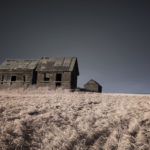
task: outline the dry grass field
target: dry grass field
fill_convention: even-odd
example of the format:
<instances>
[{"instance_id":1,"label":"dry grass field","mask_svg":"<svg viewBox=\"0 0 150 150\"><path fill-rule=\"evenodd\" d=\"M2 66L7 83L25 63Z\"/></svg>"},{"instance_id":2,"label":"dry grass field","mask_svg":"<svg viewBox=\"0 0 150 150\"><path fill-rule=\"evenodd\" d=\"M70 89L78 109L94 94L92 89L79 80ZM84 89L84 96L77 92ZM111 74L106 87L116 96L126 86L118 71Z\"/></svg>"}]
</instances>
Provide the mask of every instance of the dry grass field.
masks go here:
<instances>
[{"instance_id":1,"label":"dry grass field","mask_svg":"<svg viewBox=\"0 0 150 150\"><path fill-rule=\"evenodd\" d=\"M59 90L55 91L50 91L46 88L36 89L37 90L31 89L25 90L21 89L13 90L1 90L0 93L0 150L150 150L150 95L109 94L105 94L84 92L72 92Z\"/></svg>"}]
</instances>

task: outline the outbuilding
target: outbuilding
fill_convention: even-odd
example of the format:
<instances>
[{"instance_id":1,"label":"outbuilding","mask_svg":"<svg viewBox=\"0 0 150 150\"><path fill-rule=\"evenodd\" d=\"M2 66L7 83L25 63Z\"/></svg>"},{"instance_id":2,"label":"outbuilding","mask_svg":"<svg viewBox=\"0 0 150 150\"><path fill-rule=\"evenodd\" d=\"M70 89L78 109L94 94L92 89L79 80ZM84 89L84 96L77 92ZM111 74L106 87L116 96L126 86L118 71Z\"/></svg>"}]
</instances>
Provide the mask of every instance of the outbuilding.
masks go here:
<instances>
[{"instance_id":1,"label":"outbuilding","mask_svg":"<svg viewBox=\"0 0 150 150\"><path fill-rule=\"evenodd\" d=\"M84 86L85 91L98 92L102 92L102 87L99 83L92 79L88 81Z\"/></svg>"}]
</instances>

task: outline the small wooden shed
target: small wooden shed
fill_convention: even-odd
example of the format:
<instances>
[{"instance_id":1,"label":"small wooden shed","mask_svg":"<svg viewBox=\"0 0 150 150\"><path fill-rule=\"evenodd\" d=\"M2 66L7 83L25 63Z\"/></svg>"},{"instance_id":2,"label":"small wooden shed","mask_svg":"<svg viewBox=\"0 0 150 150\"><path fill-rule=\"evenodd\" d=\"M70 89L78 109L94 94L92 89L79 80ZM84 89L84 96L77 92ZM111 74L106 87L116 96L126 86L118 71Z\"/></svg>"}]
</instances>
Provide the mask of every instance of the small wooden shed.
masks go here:
<instances>
[{"instance_id":1,"label":"small wooden shed","mask_svg":"<svg viewBox=\"0 0 150 150\"><path fill-rule=\"evenodd\" d=\"M102 86L94 80L93 79L89 80L84 86L84 88L86 91L97 92L102 92Z\"/></svg>"}]
</instances>

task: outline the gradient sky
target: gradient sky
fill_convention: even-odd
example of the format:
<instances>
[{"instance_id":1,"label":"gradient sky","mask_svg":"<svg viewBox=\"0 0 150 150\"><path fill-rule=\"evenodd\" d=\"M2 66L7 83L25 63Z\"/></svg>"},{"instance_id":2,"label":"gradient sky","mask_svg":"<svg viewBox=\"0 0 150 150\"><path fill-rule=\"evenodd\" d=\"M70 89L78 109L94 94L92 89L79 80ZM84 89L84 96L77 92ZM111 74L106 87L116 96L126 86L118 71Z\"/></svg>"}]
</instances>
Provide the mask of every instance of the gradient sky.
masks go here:
<instances>
[{"instance_id":1,"label":"gradient sky","mask_svg":"<svg viewBox=\"0 0 150 150\"><path fill-rule=\"evenodd\" d=\"M92 78L101 84L104 92L138 93L150 93L150 5L148 1L144 0L74 0L40 0L0 0L0 63L7 58L38 59L44 56L52 57L71 56L76 56L78 60L80 75L78 79L78 86L82 87L86 82Z\"/></svg>"}]
</instances>

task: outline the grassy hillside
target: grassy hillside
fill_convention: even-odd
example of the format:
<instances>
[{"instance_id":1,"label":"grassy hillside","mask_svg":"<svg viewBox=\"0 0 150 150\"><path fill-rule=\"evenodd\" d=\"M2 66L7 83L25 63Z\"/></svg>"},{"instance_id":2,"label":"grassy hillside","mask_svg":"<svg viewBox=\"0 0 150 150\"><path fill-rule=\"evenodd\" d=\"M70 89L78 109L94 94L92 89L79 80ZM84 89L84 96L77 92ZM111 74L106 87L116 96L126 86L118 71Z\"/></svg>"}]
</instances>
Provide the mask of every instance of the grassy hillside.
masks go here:
<instances>
[{"instance_id":1,"label":"grassy hillside","mask_svg":"<svg viewBox=\"0 0 150 150\"><path fill-rule=\"evenodd\" d=\"M35 90L33 89L27 90L20 89L14 90L0 91L0 150L76 150L144 150L148 150L150 146L150 95L138 95L116 94L108 94L76 92L72 92L59 90L55 91L50 91L47 89L39 89Z\"/></svg>"}]
</instances>

